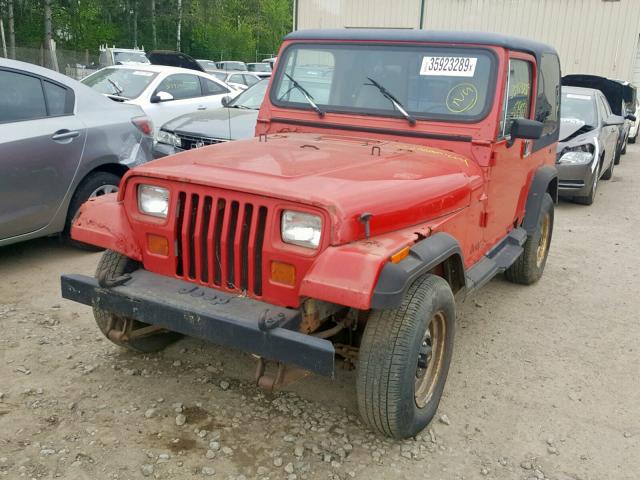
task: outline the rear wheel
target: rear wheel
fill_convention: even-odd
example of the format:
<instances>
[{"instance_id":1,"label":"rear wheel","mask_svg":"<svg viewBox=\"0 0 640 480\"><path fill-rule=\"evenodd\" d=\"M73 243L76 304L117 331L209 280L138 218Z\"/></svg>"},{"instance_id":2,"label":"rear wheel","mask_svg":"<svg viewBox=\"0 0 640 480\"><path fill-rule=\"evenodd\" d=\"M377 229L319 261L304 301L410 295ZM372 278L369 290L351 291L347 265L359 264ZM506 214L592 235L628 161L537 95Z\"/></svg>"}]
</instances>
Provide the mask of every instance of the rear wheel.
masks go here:
<instances>
[{"instance_id":1,"label":"rear wheel","mask_svg":"<svg viewBox=\"0 0 640 480\"><path fill-rule=\"evenodd\" d=\"M123 331L128 321L131 326L131 332L150 325L128 318L122 317L94 305L93 310L96 323L105 337L117 345L137 352L148 353L162 350L182 337L180 333L165 331L149 336L126 341L118 341L108 337L109 330ZM136 270L141 266L137 262L114 251L106 250L98 264L95 275L98 280L113 279Z\"/></svg>"},{"instance_id":2,"label":"rear wheel","mask_svg":"<svg viewBox=\"0 0 640 480\"><path fill-rule=\"evenodd\" d=\"M628 140L629 143L635 144L638 135L638 131L636 131L636 133L633 137L629 137Z\"/></svg>"},{"instance_id":3,"label":"rear wheel","mask_svg":"<svg viewBox=\"0 0 640 480\"><path fill-rule=\"evenodd\" d=\"M102 196L111 193L117 192L120 180L120 177L112 173L106 172L92 172L78 186L73 196L69 206L65 228L63 232L63 237L66 242L74 246L86 250L97 251L102 250L94 246L73 240L70 235L71 226L82 204L91 198Z\"/></svg>"},{"instance_id":4,"label":"rear wheel","mask_svg":"<svg viewBox=\"0 0 640 480\"><path fill-rule=\"evenodd\" d=\"M357 395L360 414L370 428L384 435L396 438L405 438L416 436L434 417L443 392L452 356L455 324L455 306L453 294L447 282L441 277L428 274L419 278L410 286L400 307L390 310L380 310L372 312L367 322L360 347L357 380Z\"/></svg>"},{"instance_id":5,"label":"rear wheel","mask_svg":"<svg viewBox=\"0 0 640 480\"><path fill-rule=\"evenodd\" d=\"M505 278L511 282L526 285L532 284L539 280L543 273L546 263L552 236L554 217L554 205L551 196L547 193L545 193L538 219L536 230L528 236L524 246L524 250L520 257L505 272Z\"/></svg>"}]
</instances>

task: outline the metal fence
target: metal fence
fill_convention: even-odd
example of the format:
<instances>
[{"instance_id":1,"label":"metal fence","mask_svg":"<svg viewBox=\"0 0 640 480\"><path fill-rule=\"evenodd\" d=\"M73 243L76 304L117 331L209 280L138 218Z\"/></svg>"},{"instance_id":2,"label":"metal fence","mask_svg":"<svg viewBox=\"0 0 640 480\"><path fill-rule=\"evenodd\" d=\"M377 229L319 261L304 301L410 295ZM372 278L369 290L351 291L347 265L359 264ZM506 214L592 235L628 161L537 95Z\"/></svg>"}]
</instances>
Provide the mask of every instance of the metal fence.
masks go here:
<instances>
[{"instance_id":1,"label":"metal fence","mask_svg":"<svg viewBox=\"0 0 640 480\"><path fill-rule=\"evenodd\" d=\"M63 49L56 49L50 52L43 48L21 47L16 45L16 60L38 65L55 70L77 80L84 78L98 69L98 61L99 57L98 53L92 53L87 50L82 52L78 51ZM55 58L51 57L55 54Z\"/></svg>"}]
</instances>

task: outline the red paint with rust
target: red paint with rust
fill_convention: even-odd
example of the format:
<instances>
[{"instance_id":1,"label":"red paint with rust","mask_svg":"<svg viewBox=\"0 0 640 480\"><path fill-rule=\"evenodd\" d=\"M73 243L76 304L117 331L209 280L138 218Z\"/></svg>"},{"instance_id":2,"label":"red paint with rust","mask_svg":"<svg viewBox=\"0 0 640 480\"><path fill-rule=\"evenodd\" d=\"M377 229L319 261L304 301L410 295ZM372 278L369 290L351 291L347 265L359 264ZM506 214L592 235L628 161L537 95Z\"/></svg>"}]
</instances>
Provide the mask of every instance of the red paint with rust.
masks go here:
<instances>
[{"instance_id":1,"label":"red paint with rust","mask_svg":"<svg viewBox=\"0 0 640 480\"><path fill-rule=\"evenodd\" d=\"M530 176L541 164L554 164L555 147L530 155L525 162L514 158L523 151L524 141L518 139L508 151L503 140L496 140L503 101L509 57L522 58L532 61L535 92L537 71L534 57L493 46L482 46L496 54L498 68L493 103L485 119L475 123L421 121L410 127L405 119L330 113L321 118L312 110L278 108L265 96L255 133L266 137L214 145L164 158L133 169L123 178L119 194L90 201L83 206L71 232L75 239L114 250L142 262L147 270L231 291L242 291L238 286L212 283L213 258L195 265L193 278L187 273L189 260L184 258L184 267L176 266L178 244L192 241L196 256L203 255L203 237L215 234L213 225L205 233L204 214L198 213L192 233L181 224L176 200L182 191L199 203L208 196L252 207L254 213L261 207L267 210L262 255L258 262L248 261L249 279L262 270L262 289L248 288L246 294L280 306L297 307L305 296L367 310L380 271L393 253L439 230L452 234L461 244L466 269L478 261L513 225L522 221ZM286 208L322 216L323 228L321 244L317 251L283 243L280 236L280 215ZM170 190L170 208L167 220L154 218L138 212L136 193L138 184L152 184ZM393 134L347 131L343 127L355 125L368 128L471 137L469 141L397 136ZM270 261L288 262L296 267L295 286L279 284L269 279ZM170 240L168 256L162 257L146 250L147 234L163 235ZM240 255L227 258L222 252L219 265L223 272L241 271ZM495 155L513 156L510 172L498 171ZM365 228L358 218L363 212L372 213L371 238L365 239ZM255 227L246 242L250 260L257 240ZM235 247L242 249L242 227L236 224ZM305 122L306 126L293 126L284 119ZM226 235L231 227L226 222L220 227ZM311 125L320 122L330 129ZM535 95L530 110L535 112ZM486 215L492 227L486 229ZM249 220L256 226L256 215Z\"/></svg>"}]
</instances>

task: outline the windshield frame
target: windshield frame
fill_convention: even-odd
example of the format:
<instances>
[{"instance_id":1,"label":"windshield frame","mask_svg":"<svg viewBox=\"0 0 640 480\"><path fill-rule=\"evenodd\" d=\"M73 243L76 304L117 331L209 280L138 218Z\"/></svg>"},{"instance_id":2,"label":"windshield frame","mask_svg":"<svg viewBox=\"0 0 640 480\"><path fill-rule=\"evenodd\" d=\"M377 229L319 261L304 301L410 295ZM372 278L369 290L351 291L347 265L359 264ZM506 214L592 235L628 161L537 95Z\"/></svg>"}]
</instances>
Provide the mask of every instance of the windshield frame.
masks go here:
<instances>
[{"instance_id":1,"label":"windshield frame","mask_svg":"<svg viewBox=\"0 0 640 480\"><path fill-rule=\"evenodd\" d=\"M458 53L479 52L486 53L490 61L490 68L487 86L488 90L483 110L475 116L458 117L454 114L426 114L407 109L410 114L417 120L424 122L440 122L458 124L476 124L485 120L495 106L496 97L498 86L497 81L501 69L499 57L494 49L487 45L468 45L464 44L448 45L433 43L411 42L404 43L377 41L356 42L348 41L328 41L319 42L315 41L295 41L286 45L280 53L277 68L272 75L273 80L269 93L269 99L272 105L280 108L311 112L315 113L310 105L305 103L282 102L277 98L276 94L285 72L286 62L291 50L298 48L320 49L325 48L363 46L361 47L399 47L403 49L414 49L418 51L425 48L431 48L441 50L451 49ZM341 108L324 104L317 104L327 113L382 118L388 118L406 121L405 117L396 110L359 111L353 108Z\"/></svg>"}]
</instances>

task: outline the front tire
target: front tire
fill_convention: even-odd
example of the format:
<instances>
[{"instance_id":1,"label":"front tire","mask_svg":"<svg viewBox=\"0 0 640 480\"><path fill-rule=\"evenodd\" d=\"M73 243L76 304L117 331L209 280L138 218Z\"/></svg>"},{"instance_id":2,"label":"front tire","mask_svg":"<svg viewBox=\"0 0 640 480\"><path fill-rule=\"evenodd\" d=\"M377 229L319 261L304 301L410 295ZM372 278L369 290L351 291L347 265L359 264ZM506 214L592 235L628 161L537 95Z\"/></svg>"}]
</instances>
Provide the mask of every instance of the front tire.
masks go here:
<instances>
[{"instance_id":1,"label":"front tire","mask_svg":"<svg viewBox=\"0 0 640 480\"><path fill-rule=\"evenodd\" d=\"M399 439L413 437L426 427L435 414L443 392L452 356L455 326L455 304L453 294L447 282L441 277L428 274L419 278L411 285L406 293L401 306L395 309L373 311L367 322L360 347L357 380L357 395L360 414L366 424L373 430L387 436Z\"/></svg>"},{"instance_id":2,"label":"front tire","mask_svg":"<svg viewBox=\"0 0 640 480\"><path fill-rule=\"evenodd\" d=\"M524 246L524 250L520 257L505 271L505 278L511 282L526 285L533 284L541 278L545 267L552 236L554 217L554 205L551 196L547 193L545 193L538 219L536 230L528 236Z\"/></svg>"},{"instance_id":3,"label":"front tire","mask_svg":"<svg viewBox=\"0 0 640 480\"><path fill-rule=\"evenodd\" d=\"M141 353L147 353L156 352L161 350L183 337L179 333L167 331L150 336L124 342L115 341L108 337L108 332L111 327L120 330L124 324L125 318L119 316L113 313L95 306L93 308L94 318L99 328L106 338L116 345ZM119 253L110 250L106 250L99 261L96 271L95 277L98 279L113 279L136 270L141 267L137 262ZM131 320L133 323L132 329L136 329L148 326L148 324L135 320Z\"/></svg>"},{"instance_id":4,"label":"front tire","mask_svg":"<svg viewBox=\"0 0 640 480\"><path fill-rule=\"evenodd\" d=\"M71 227L73 222L82 204L91 198L103 195L109 193L117 192L120 181L120 177L112 173L99 171L91 173L84 178L77 188L73 196L69 206L65 228L62 234L63 238L68 244L81 249L91 251L97 251L101 250L100 248L74 240L70 237Z\"/></svg>"},{"instance_id":5,"label":"front tire","mask_svg":"<svg viewBox=\"0 0 640 480\"><path fill-rule=\"evenodd\" d=\"M592 205L596 197L597 187L600 174L600 163L596 167L589 194L587 196L579 197L574 197L574 201L587 206Z\"/></svg>"}]
</instances>

